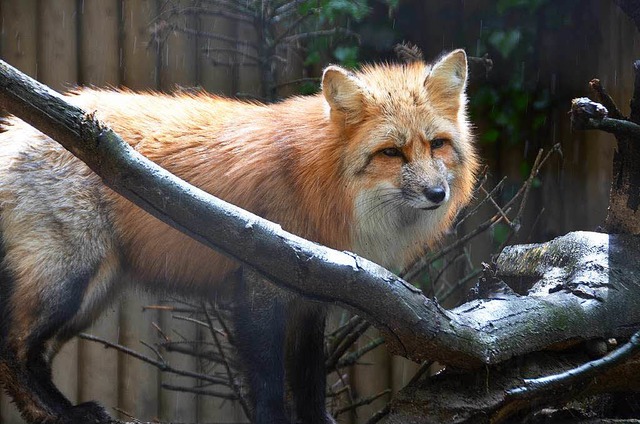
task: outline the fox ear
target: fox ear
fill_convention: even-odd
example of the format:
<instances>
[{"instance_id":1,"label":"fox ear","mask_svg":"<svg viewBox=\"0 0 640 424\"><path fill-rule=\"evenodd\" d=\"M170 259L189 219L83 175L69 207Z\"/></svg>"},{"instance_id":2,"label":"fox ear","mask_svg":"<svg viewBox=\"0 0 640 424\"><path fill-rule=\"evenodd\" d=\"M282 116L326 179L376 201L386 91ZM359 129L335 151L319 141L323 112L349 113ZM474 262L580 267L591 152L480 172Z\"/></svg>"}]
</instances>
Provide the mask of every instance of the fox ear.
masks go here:
<instances>
[{"instance_id":1,"label":"fox ear","mask_svg":"<svg viewBox=\"0 0 640 424\"><path fill-rule=\"evenodd\" d=\"M322 81L322 91L324 96L330 107L332 112L339 112L345 114L348 120L352 122L358 120L362 111L364 91L362 83L355 75L339 66L331 65L324 70Z\"/></svg>"},{"instance_id":2,"label":"fox ear","mask_svg":"<svg viewBox=\"0 0 640 424\"><path fill-rule=\"evenodd\" d=\"M448 108L458 110L466 101L465 90L467 79L467 57L464 50L458 49L446 55L433 65L425 80L425 87L431 98L441 100L437 103L449 103Z\"/></svg>"}]
</instances>

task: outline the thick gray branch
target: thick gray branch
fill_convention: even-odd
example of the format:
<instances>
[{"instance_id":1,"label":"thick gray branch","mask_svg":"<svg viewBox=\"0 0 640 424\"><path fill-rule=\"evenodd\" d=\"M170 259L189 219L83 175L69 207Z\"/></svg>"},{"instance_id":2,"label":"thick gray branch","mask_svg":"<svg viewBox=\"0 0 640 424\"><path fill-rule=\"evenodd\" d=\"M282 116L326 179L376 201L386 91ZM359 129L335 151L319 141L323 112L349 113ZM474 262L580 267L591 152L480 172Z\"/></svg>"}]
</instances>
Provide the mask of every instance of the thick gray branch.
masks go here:
<instances>
[{"instance_id":1,"label":"thick gray branch","mask_svg":"<svg viewBox=\"0 0 640 424\"><path fill-rule=\"evenodd\" d=\"M640 263L638 243L635 238L586 233L571 234L545 245L514 248L502 254L508 259L499 263L499 270L505 278L541 279L546 284L558 275L561 263L584 265L597 263L593 276L582 276L576 271L558 279L552 290L537 290L533 296L506 295L492 299L474 301L452 311L447 311L423 296L421 292L381 267L351 253L332 250L283 231L279 226L218 199L184 182L140 155L109 129L79 108L67 104L59 95L27 77L5 63L0 61L0 102L4 108L55 139L92 168L107 185L153 215L206 245L218 250L255 269L277 285L321 301L338 303L361 314L381 331L393 352L418 361L432 359L462 367L501 362L515 356L555 344L601 336L628 335L640 322L635 274L627 265ZM625 262L610 267L609 257L610 246L625 245ZM599 286L585 286L580 278L593 280L596 274L601 276ZM533 276L527 271L533 260L540 264Z\"/></svg>"}]
</instances>

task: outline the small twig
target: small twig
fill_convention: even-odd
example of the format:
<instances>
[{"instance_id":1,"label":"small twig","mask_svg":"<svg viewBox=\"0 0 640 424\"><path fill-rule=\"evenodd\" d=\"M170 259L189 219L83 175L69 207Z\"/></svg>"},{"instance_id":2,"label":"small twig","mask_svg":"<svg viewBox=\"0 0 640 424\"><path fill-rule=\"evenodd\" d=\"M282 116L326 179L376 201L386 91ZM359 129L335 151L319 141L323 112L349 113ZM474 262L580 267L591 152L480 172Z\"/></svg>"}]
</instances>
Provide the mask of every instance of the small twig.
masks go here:
<instances>
[{"instance_id":1,"label":"small twig","mask_svg":"<svg viewBox=\"0 0 640 424\"><path fill-rule=\"evenodd\" d=\"M112 407L113 410L125 416L132 421L129 422L138 423L142 423L144 422L140 420L126 411L118 407Z\"/></svg>"},{"instance_id":2,"label":"small twig","mask_svg":"<svg viewBox=\"0 0 640 424\"><path fill-rule=\"evenodd\" d=\"M233 391L237 396L239 402L247 418L252 422L254 421L251 411L246 401L242 395L240 389L236 383L234 375L227 360L218 335L217 331L215 331L212 320L204 302L201 306L205 315L211 334L218 349L220 355L223 361L222 362L228 377L230 385Z\"/></svg>"},{"instance_id":3,"label":"small twig","mask_svg":"<svg viewBox=\"0 0 640 424\"><path fill-rule=\"evenodd\" d=\"M487 197L487 198L494 207L502 217L503 219L510 227L514 225L503 210L483 187L480 187L480 189Z\"/></svg>"},{"instance_id":4,"label":"small twig","mask_svg":"<svg viewBox=\"0 0 640 424\"><path fill-rule=\"evenodd\" d=\"M367 420L365 424L375 424L377 423L389 414L390 410L390 406L388 403L385 407L378 411Z\"/></svg>"},{"instance_id":5,"label":"small twig","mask_svg":"<svg viewBox=\"0 0 640 424\"><path fill-rule=\"evenodd\" d=\"M525 379L523 386L505 391L508 398L516 399L526 399L562 390L566 392L570 386L576 387L584 384L588 384L590 379L602 374L603 372L621 364L640 353L640 331L637 331L626 344L604 357L584 364L578 367L562 373L535 379Z\"/></svg>"},{"instance_id":6,"label":"small twig","mask_svg":"<svg viewBox=\"0 0 640 424\"><path fill-rule=\"evenodd\" d=\"M369 327L371 325L367 322L363 321L352 332L345 335L336 345L335 350L329 353L328 357L325 363L327 370L335 370L339 360L342 356Z\"/></svg>"},{"instance_id":7,"label":"small twig","mask_svg":"<svg viewBox=\"0 0 640 424\"><path fill-rule=\"evenodd\" d=\"M275 9L270 20L276 23L292 13L296 12L298 6L308 0L293 0L280 6Z\"/></svg>"},{"instance_id":8,"label":"small twig","mask_svg":"<svg viewBox=\"0 0 640 424\"><path fill-rule=\"evenodd\" d=\"M614 101L606 91L602 85L599 79L595 78L589 82L590 89L591 88L597 96L599 101L606 107L609 112L609 117L616 119L626 119L620 111Z\"/></svg>"},{"instance_id":9,"label":"small twig","mask_svg":"<svg viewBox=\"0 0 640 424\"><path fill-rule=\"evenodd\" d=\"M493 200L493 196L500 190L508 178L506 176L501 179L491 191L487 193L485 197L479 202L468 212L455 224L457 229L461 223L471 216L485 203L491 199ZM482 186L479 186L477 191L484 190Z\"/></svg>"},{"instance_id":10,"label":"small twig","mask_svg":"<svg viewBox=\"0 0 640 424\"><path fill-rule=\"evenodd\" d=\"M256 64L262 63L259 57L237 48L206 47L202 47L202 52L206 54L217 53L226 53L240 58L234 59L234 63L243 64L245 63L241 61L248 60L252 61Z\"/></svg>"},{"instance_id":11,"label":"small twig","mask_svg":"<svg viewBox=\"0 0 640 424\"><path fill-rule=\"evenodd\" d=\"M283 32L276 37L272 44L272 45L277 46L293 31L299 27L305 20L317 13L317 9L313 9L307 13L296 18L294 22L288 23L286 27Z\"/></svg>"},{"instance_id":12,"label":"small twig","mask_svg":"<svg viewBox=\"0 0 640 424\"><path fill-rule=\"evenodd\" d=\"M441 295L436 293L435 297L440 303L444 302L454 293L461 287L463 287L471 280L478 276L482 273L482 269L479 268L474 270L456 283L455 285Z\"/></svg>"},{"instance_id":13,"label":"small twig","mask_svg":"<svg viewBox=\"0 0 640 424\"><path fill-rule=\"evenodd\" d=\"M300 78L292 80L279 83L274 86L276 89L290 85L299 84L307 82L319 83L321 78L317 77L302 77L304 78Z\"/></svg>"},{"instance_id":14,"label":"small twig","mask_svg":"<svg viewBox=\"0 0 640 424\"><path fill-rule=\"evenodd\" d=\"M431 286L428 292L430 297L433 297L435 294L435 288L439 280L447 269L455 263L461 258L466 255L466 251L462 251L446 263L438 272L438 273L429 286Z\"/></svg>"},{"instance_id":15,"label":"small twig","mask_svg":"<svg viewBox=\"0 0 640 424\"><path fill-rule=\"evenodd\" d=\"M356 364L359 359L367 353L372 350L383 344L384 344L384 338L380 337L375 339L356 351L346 355L337 362L336 368L342 368Z\"/></svg>"},{"instance_id":16,"label":"small twig","mask_svg":"<svg viewBox=\"0 0 640 424\"><path fill-rule=\"evenodd\" d=\"M344 324L331 332L327 337L332 338L338 339L344 337L344 335L350 332L359 324L365 320L358 315L354 315ZM329 350L334 350L334 348L330 348Z\"/></svg>"},{"instance_id":17,"label":"small twig","mask_svg":"<svg viewBox=\"0 0 640 424\"><path fill-rule=\"evenodd\" d=\"M212 9L204 7L192 6L188 6L172 11L172 15L187 15L220 17L239 22L253 24L255 17L252 13L247 12L233 11L233 12L220 9Z\"/></svg>"},{"instance_id":18,"label":"small twig","mask_svg":"<svg viewBox=\"0 0 640 424\"><path fill-rule=\"evenodd\" d=\"M391 389L386 389L372 396L366 398L360 399L353 403L344 407L340 408L333 413L334 418L336 418L341 414L355 409L361 406L368 405L381 397L391 393Z\"/></svg>"},{"instance_id":19,"label":"small twig","mask_svg":"<svg viewBox=\"0 0 640 424\"><path fill-rule=\"evenodd\" d=\"M214 384L224 385L228 386L229 383L224 379L217 378L207 375L179 369L173 367L166 362L152 359L131 349L121 345L113 343L98 337L84 333L78 334L78 337L83 339L100 343L109 348L113 348L130 356L156 367L162 372L166 372L187 377L190 377L202 380Z\"/></svg>"},{"instance_id":20,"label":"small twig","mask_svg":"<svg viewBox=\"0 0 640 424\"><path fill-rule=\"evenodd\" d=\"M208 328L208 326L205 322L198 320L194 318L178 315L172 315L173 319L185 321L190 322L202 327L207 328Z\"/></svg>"},{"instance_id":21,"label":"small twig","mask_svg":"<svg viewBox=\"0 0 640 424\"><path fill-rule=\"evenodd\" d=\"M420 258L408 267L406 271L399 276L405 280L410 281L423 272L423 271L427 265L443 257L452 251L463 245L476 236L492 227L502 220L501 216L497 214L492 217L481 224L472 231L468 233L443 249L439 250L437 253Z\"/></svg>"},{"instance_id":22,"label":"small twig","mask_svg":"<svg viewBox=\"0 0 640 424\"><path fill-rule=\"evenodd\" d=\"M153 322L150 324L155 328L158 333L159 336L166 341L169 342L171 341L170 337L159 327L157 323Z\"/></svg>"},{"instance_id":23,"label":"small twig","mask_svg":"<svg viewBox=\"0 0 640 424\"><path fill-rule=\"evenodd\" d=\"M191 393L219 398L234 401L239 400L239 397L235 393L221 392L207 389L203 389L191 387L182 386L178 386L162 383L161 387L168 390L174 391Z\"/></svg>"},{"instance_id":24,"label":"small twig","mask_svg":"<svg viewBox=\"0 0 640 424\"><path fill-rule=\"evenodd\" d=\"M324 36L331 36L340 35L352 37L356 38L359 42L360 38L359 34L345 28L337 27L331 29L306 32L297 34L291 35L282 39L281 41L289 43L297 42Z\"/></svg>"},{"instance_id":25,"label":"small twig","mask_svg":"<svg viewBox=\"0 0 640 424\"><path fill-rule=\"evenodd\" d=\"M429 371L430 367L433 365L433 361L426 361L421 364L421 365L409 382L408 382L406 386L409 387L416 383L425 373Z\"/></svg>"}]
</instances>

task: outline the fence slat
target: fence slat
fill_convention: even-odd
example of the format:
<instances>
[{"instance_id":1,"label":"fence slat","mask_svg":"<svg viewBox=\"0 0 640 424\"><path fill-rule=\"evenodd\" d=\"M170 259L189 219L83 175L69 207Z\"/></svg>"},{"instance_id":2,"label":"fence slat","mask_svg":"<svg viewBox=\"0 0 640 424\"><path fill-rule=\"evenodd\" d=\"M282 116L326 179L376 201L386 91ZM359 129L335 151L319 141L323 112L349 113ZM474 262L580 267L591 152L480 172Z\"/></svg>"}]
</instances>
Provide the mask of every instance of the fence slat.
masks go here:
<instances>
[{"instance_id":1,"label":"fence slat","mask_svg":"<svg viewBox=\"0 0 640 424\"><path fill-rule=\"evenodd\" d=\"M121 81L123 85L132 89L158 89L159 77L157 49L150 42L152 25L158 14L158 6L156 0L141 0L137 1L122 1L121 45ZM150 421L159 418L159 406L158 389L160 380L158 370L124 354L120 354L118 362L119 367L118 376L119 407L124 411L144 421ZM120 303L119 331L119 343L148 354L154 355L139 342L153 343L157 338L151 323L158 323L158 314L153 311L142 312L142 306L157 303L157 298L151 295L142 296L131 288Z\"/></svg>"},{"instance_id":2,"label":"fence slat","mask_svg":"<svg viewBox=\"0 0 640 424\"><path fill-rule=\"evenodd\" d=\"M78 53L77 44L77 23L76 0L51 0L38 2L38 47L37 51L38 79L49 86L59 91L63 91L71 86L76 84L78 75L77 62ZM77 382L78 372L78 341L74 339L63 347L53 363L53 379L58 388L73 402L77 402L78 398Z\"/></svg>"},{"instance_id":3,"label":"fence slat","mask_svg":"<svg viewBox=\"0 0 640 424\"><path fill-rule=\"evenodd\" d=\"M80 3L79 17L80 31L80 64L79 75L83 85L109 86L116 87L119 81L118 10L118 2L114 0L104 0L99 2L93 1ZM112 377L117 375L118 367L118 353L112 349L105 349L99 344L83 340L78 340L78 402L98 400L113 414L112 408L118 406L118 381ZM86 332L105 339L115 341L118 337L118 304L109 308Z\"/></svg>"}]
</instances>

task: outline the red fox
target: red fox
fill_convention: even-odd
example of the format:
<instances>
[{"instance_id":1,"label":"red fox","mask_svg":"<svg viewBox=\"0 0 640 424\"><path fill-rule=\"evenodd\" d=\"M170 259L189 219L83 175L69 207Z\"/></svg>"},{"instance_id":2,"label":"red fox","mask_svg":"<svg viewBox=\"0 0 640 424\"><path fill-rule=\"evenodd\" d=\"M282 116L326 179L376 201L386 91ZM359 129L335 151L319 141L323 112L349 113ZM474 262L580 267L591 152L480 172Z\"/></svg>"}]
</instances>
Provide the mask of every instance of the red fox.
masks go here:
<instances>
[{"instance_id":1,"label":"red fox","mask_svg":"<svg viewBox=\"0 0 640 424\"><path fill-rule=\"evenodd\" d=\"M452 51L431 65L422 63L371 65L354 72L330 65L323 73L321 94L294 98L270 105L237 101L203 93L171 95L125 91L81 89L67 96L69 101L93 112L144 155L180 177L210 193L282 225L284 229L336 249L351 250L386 267L403 268L437 240L471 197L478 163L466 114L467 59L463 50ZM113 422L96 402L74 406L52 384L50 363L60 346L92 322L120 290L118 285L125 273L151 290L171 290L188 296L210 296L222 289L235 292L234 323L239 354L251 389L251 403L256 423L334 423L325 409L324 308L291 295L275 297L272 290L249 290L243 283L224 283L239 265L164 224L111 191L90 169L51 139L13 117L0 137L0 381L27 421L35 423ZM285 405L285 381L293 394L293 408Z\"/></svg>"}]
</instances>

